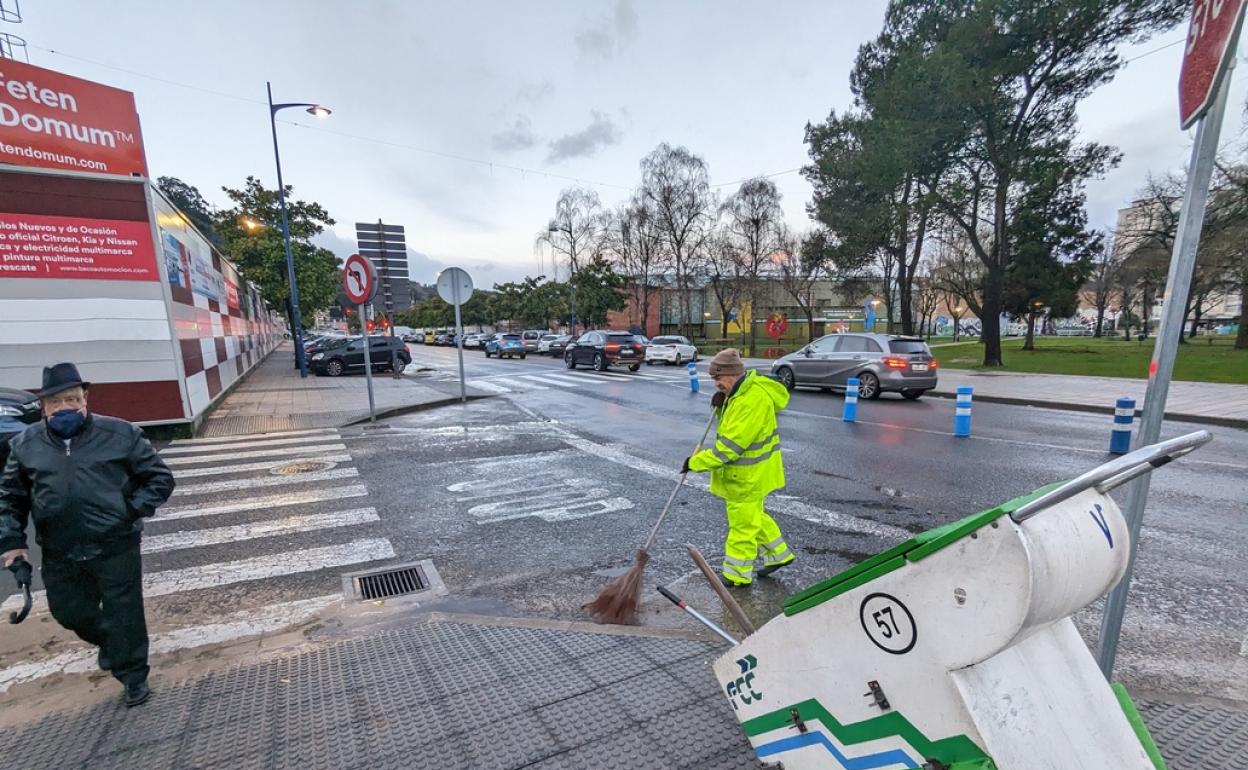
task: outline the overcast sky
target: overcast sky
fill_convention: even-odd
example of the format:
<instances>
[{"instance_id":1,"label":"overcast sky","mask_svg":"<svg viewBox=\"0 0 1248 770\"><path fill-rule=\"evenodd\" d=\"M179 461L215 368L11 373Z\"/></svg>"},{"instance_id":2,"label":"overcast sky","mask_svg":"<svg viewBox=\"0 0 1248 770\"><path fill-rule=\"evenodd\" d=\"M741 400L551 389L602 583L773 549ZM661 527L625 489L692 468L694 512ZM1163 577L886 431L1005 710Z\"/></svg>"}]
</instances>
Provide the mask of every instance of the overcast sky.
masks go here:
<instances>
[{"instance_id":1,"label":"overcast sky","mask_svg":"<svg viewBox=\"0 0 1248 770\"><path fill-rule=\"evenodd\" d=\"M413 279L428 281L446 264L466 267L480 286L552 270L534 250L534 239L550 217L560 190L579 181L593 186L607 206L625 199L639 178L638 160L661 142L685 145L708 161L713 184L726 196L742 178L791 170L808 162L803 127L849 105L848 75L858 47L880 30L885 6L881 0L783 0L779 2L622 0L451 2L364 0L349 2L130 0L121 3L27 0L21 27L2 26L28 39L30 62L135 92L152 175L173 175L199 187L211 203L223 205L222 185L239 186L248 173L276 186L264 86L272 79L276 101L322 102L335 112L325 121L288 109L279 127L285 179L300 196L322 202L339 223L322 243L343 257L354 251L353 222L382 220L407 227ZM1084 137L1116 145L1125 155L1120 167L1089 187L1089 214L1095 226L1110 226L1149 173L1183 168L1192 137L1178 130L1176 87L1183 46L1176 45L1138 59L1080 107ZM775 176L791 226L806 230L810 188L796 172ZM1240 141L1245 78L1234 78L1230 111L1223 141ZM1124 52L1132 58L1184 37L1184 27Z\"/></svg>"}]
</instances>

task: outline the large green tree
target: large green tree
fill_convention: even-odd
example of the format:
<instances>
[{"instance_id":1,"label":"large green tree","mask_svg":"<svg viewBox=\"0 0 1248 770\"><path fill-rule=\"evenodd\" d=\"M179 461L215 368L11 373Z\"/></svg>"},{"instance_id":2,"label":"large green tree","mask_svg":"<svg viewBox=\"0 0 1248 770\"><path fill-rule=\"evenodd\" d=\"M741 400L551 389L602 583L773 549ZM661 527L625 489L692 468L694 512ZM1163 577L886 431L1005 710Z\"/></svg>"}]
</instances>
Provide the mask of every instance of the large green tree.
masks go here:
<instances>
[{"instance_id":1,"label":"large green tree","mask_svg":"<svg viewBox=\"0 0 1248 770\"><path fill-rule=\"evenodd\" d=\"M234 206L216 213L214 226L221 239L222 247L251 281L255 282L269 301L283 301L289 313L289 286L277 190L265 188L257 178L249 176L241 189L222 188ZM333 304L341 286L339 260L331 251L313 245L310 240L335 222L319 203L294 199L292 186L287 185L286 193L292 251L301 311L305 319Z\"/></svg>"},{"instance_id":2,"label":"large green tree","mask_svg":"<svg viewBox=\"0 0 1248 770\"><path fill-rule=\"evenodd\" d=\"M623 310L626 304L626 279L615 271L612 266L600 252L580 268L573 280L573 290L576 296L577 315L584 321L586 328L605 327L610 312Z\"/></svg>"},{"instance_id":3,"label":"large green tree","mask_svg":"<svg viewBox=\"0 0 1248 770\"><path fill-rule=\"evenodd\" d=\"M1111 79L1124 62L1117 52L1124 43L1137 42L1178 23L1189 7L1183 0L1010 0L892 0L882 34L859 54L875 76L871 86L904 93L911 78L896 73L926 73L914 85L943 110L936 114L956 131L945 172L927 196L935 211L961 228L986 271L982 300L984 365L1002 365L999 320L1004 303L1008 269L1033 228L1028 208L1039 203L1049 220L1043 226L1061 229L1078 226L1085 198L1084 184L1118 162L1112 147L1078 141L1076 109L1080 100Z\"/></svg>"},{"instance_id":4,"label":"large green tree","mask_svg":"<svg viewBox=\"0 0 1248 770\"><path fill-rule=\"evenodd\" d=\"M157 179L157 185L166 196L214 246L221 247L221 240L216 231L213 214L210 206L196 187L174 177L162 176Z\"/></svg>"}]
</instances>

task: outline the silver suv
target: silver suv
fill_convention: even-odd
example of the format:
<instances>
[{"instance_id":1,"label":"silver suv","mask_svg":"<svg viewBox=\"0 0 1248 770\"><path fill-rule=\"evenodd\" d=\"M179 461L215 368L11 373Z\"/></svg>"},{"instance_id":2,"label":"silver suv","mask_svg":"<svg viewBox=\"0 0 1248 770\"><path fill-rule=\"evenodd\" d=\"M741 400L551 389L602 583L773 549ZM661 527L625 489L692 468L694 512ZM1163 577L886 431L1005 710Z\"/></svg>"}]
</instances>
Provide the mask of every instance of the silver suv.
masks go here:
<instances>
[{"instance_id":1,"label":"silver suv","mask_svg":"<svg viewBox=\"0 0 1248 770\"><path fill-rule=\"evenodd\" d=\"M878 334L831 334L820 338L804 348L774 361L770 373L790 390L799 386L819 387L825 390L843 391L850 376L859 378L859 397L874 400L883 392L898 392L907 399L914 400L937 385L937 363L926 343L920 338Z\"/></svg>"}]
</instances>

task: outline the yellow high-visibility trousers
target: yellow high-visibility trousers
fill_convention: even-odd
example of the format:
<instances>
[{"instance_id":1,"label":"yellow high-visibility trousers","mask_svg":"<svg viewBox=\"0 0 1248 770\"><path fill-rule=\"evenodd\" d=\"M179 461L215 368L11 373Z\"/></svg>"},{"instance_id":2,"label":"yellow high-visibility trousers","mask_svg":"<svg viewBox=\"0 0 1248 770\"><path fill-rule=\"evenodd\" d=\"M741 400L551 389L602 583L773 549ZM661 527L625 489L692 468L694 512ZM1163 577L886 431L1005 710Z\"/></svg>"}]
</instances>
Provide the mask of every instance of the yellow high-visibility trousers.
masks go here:
<instances>
[{"instance_id":1,"label":"yellow high-visibility trousers","mask_svg":"<svg viewBox=\"0 0 1248 770\"><path fill-rule=\"evenodd\" d=\"M794 557L776 523L764 510L764 500L760 499L725 500L728 525L728 532L725 543L725 556L721 571L726 579L738 584L748 584L752 582L755 562L761 557L765 567L782 565L793 561Z\"/></svg>"}]
</instances>

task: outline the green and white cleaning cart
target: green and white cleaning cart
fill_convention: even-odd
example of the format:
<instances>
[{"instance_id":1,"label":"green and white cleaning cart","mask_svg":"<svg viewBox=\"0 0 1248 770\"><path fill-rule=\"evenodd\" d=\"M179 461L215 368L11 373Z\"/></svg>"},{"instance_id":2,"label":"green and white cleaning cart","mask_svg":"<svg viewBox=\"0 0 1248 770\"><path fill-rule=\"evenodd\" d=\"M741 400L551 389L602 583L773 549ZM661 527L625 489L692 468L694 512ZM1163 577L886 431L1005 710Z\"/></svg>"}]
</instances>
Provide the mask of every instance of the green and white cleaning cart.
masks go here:
<instances>
[{"instance_id":1,"label":"green and white cleaning cart","mask_svg":"<svg viewBox=\"0 0 1248 770\"><path fill-rule=\"evenodd\" d=\"M1124 690L1107 682L1069 616L1108 593L1127 572L1131 548L1127 523L1107 491L1206 443L1211 435L1202 431L1137 450L1084 474L918 536L791 597L780 614L714 662L714 673L760 759L793 770L836 768L846 770L1162 770L1164 764Z\"/></svg>"}]
</instances>

